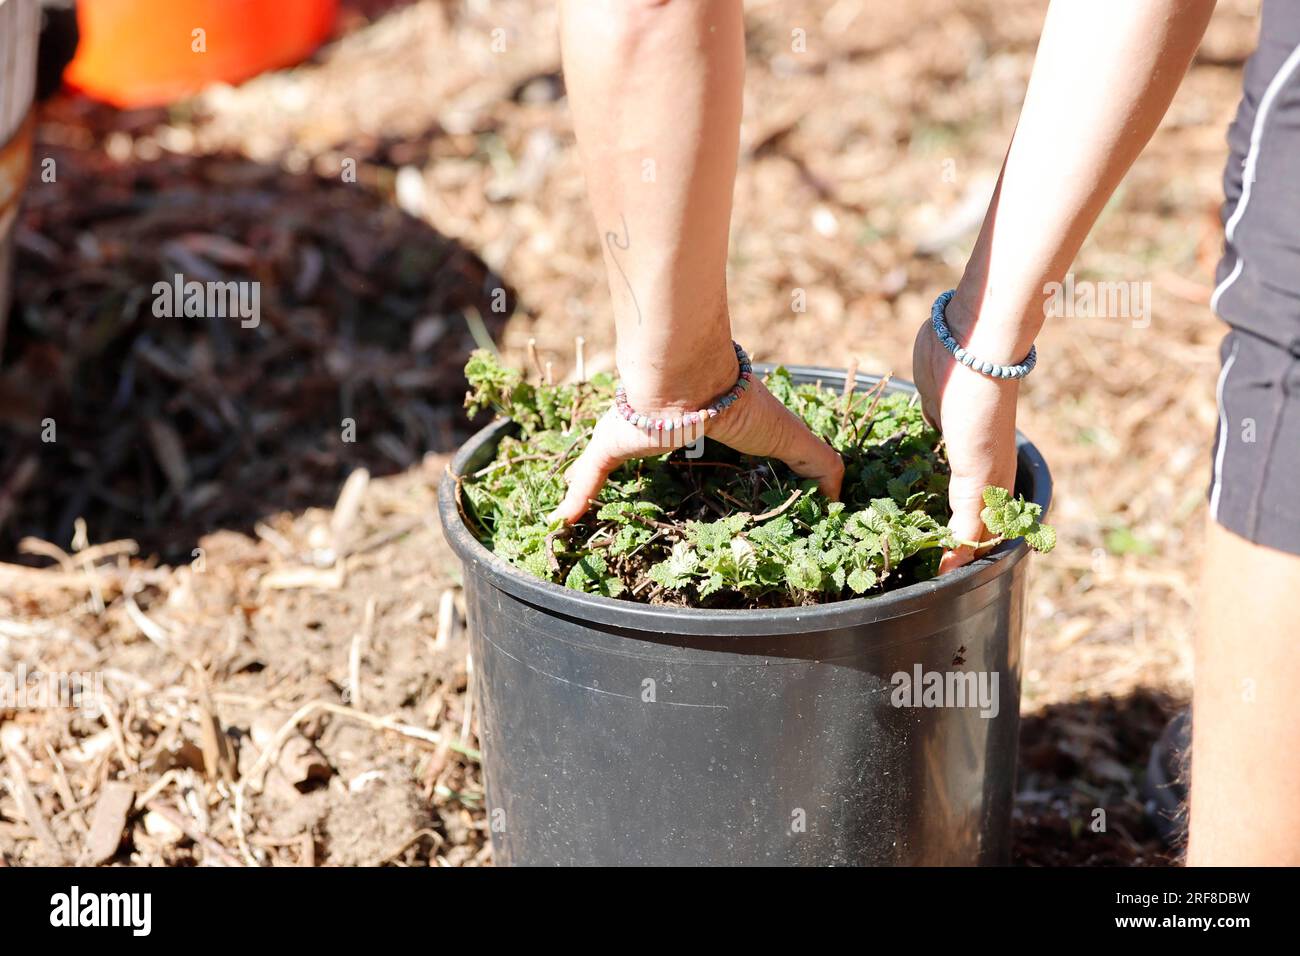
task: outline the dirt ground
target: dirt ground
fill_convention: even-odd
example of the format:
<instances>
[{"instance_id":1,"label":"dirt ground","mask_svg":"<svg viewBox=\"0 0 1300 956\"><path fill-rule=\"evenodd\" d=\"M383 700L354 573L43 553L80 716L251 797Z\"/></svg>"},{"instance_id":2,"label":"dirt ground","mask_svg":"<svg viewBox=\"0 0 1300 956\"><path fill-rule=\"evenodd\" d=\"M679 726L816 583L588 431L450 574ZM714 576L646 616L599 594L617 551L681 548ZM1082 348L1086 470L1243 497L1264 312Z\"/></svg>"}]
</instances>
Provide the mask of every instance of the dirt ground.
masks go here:
<instances>
[{"instance_id":1,"label":"dirt ground","mask_svg":"<svg viewBox=\"0 0 1300 956\"><path fill-rule=\"evenodd\" d=\"M586 337L589 368L611 366L612 331L597 246L573 146L550 3L348 2L340 37L306 64L164 109L117 113L66 95L41 109L29 199L18 228L16 291L0 376L0 668L102 674L103 714L61 708L1 711L0 863L95 862L165 865L475 865L489 862L458 572L436 525L433 482L469 427L458 410L464 355L489 337L519 363L529 339L566 375L575 334ZM1142 812L1139 789L1150 744L1188 694L1195 577L1213 430L1219 325L1207 308L1221 237L1217 216L1225 138L1256 29L1257 0L1225 0L1174 107L1075 263L1079 279L1152 282L1150 322L1071 318L1049 323L1038 344L1044 362L1024 388L1021 423L1054 469L1057 551L1034 560L1029 616L1015 859L1029 865L1170 863ZM954 285L1015 121L1046 3L1035 0L925 0L886 6L855 0L760 0L746 4L749 59L731 258L733 327L758 358L908 374L911 339L936 291ZM151 285L172 273L262 282L262 324L254 329L154 317ZM1088 827L1097 807L1108 811L1105 834ZM56 180L41 179L41 158L55 160Z\"/></svg>"}]
</instances>

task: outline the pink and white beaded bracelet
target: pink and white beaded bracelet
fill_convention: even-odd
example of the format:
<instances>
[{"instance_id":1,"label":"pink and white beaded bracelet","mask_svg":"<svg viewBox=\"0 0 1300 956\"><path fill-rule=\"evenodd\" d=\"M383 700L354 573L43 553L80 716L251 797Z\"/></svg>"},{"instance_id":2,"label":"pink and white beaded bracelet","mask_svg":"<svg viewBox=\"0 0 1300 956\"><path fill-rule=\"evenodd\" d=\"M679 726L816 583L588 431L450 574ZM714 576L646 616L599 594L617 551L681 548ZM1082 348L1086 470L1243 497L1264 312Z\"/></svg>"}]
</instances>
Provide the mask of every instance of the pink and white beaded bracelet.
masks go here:
<instances>
[{"instance_id":1,"label":"pink and white beaded bracelet","mask_svg":"<svg viewBox=\"0 0 1300 956\"><path fill-rule=\"evenodd\" d=\"M638 428L650 434L668 432L670 437L673 431L683 432L686 427L718 417L740 398L750 387L752 379L752 364L748 355L740 345L733 341L733 345L739 365L739 378L731 389L704 408L697 411L687 412L676 418L652 418L639 413L631 407L627 400L625 387L620 383L616 388L614 409L617 414Z\"/></svg>"}]
</instances>

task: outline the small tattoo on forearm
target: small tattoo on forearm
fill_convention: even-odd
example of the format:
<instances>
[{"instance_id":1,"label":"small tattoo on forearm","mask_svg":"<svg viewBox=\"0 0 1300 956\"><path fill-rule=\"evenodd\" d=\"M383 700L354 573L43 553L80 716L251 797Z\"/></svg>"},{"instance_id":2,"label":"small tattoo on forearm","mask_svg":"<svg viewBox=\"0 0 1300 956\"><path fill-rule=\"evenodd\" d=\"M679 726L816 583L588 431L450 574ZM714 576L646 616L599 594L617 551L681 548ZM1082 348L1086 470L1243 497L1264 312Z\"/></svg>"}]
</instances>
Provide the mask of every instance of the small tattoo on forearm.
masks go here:
<instances>
[{"instance_id":1,"label":"small tattoo on forearm","mask_svg":"<svg viewBox=\"0 0 1300 956\"><path fill-rule=\"evenodd\" d=\"M630 249L630 235L626 221L625 216L621 215L623 234L621 241L617 233L613 231L606 232L605 238L612 262L613 261L624 281L631 299L636 310L638 327L642 324L642 314L632 285L622 265L614 253L615 249L626 251Z\"/></svg>"}]
</instances>

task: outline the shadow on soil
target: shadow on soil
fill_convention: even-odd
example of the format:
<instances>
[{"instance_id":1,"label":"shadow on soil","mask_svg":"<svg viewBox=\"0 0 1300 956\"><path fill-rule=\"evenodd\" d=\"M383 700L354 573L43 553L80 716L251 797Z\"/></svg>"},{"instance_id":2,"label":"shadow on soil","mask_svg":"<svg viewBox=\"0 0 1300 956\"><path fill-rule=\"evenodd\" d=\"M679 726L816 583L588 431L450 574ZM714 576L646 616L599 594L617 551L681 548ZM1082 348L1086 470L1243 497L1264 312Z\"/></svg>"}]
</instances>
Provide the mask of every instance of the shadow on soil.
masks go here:
<instances>
[{"instance_id":1,"label":"shadow on soil","mask_svg":"<svg viewBox=\"0 0 1300 956\"><path fill-rule=\"evenodd\" d=\"M1014 830L1013 862L1020 865L1156 866L1177 864L1179 851L1165 845L1144 812L1142 790L1151 749L1169 720L1186 704L1157 692L1141 689L1124 698L1105 697L1050 706L1022 717Z\"/></svg>"},{"instance_id":2,"label":"shadow on soil","mask_svg":"<svg viewBox=\"0 0 1300 956\"><path fill-rule=\"evenodd\" d=\"M472 347L496 335L515 306L515 294L470 250L393 206L393 162L384 143L357 149L357 176L296 173L229 155L194 157L154 149L153 157L115 162L104 147L110 135L146 134L166 117L159 110L123 114L64 100L48 105L38 127L32 174L16 237L15 298L0 359L0 560L14 560L19 540L30 534L68 548L77 518L85 517L92 543L127 537L168 561L187 561L200 535L216 529L247 530L264 515L334 502L345 475L360 466L382 475L410 467L427 451L451 451L464 436L462 364ZM243 311L188 316L170 293L179 282L237 283Z\"/></svg>"}]
</instances>

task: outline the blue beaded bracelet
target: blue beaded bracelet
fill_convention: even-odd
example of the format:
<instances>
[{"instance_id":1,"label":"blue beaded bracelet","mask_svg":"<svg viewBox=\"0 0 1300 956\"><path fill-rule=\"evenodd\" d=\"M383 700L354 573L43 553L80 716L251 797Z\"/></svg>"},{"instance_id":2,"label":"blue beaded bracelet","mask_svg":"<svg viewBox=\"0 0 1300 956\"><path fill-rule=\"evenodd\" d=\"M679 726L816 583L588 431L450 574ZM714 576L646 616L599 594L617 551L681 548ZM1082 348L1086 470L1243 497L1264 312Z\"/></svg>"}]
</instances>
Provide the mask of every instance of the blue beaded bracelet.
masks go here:
<instances>
[{"instance_id":1,"label":"blue beaded bracelet","mask_svg":"<svg viewBox=\"0 0 1300 956\"><path fill-rule=\"evenodd\" d=\"M739 376L734 386L727 392L702 409L685 413L679 417L657 418L641 414L631 407L627 400L626 388L620 383L616 388L614 409L615 413L640 429L658 437L666 433L670 439L676 431L679 440L684 440L685 428L706 422L722 414L737 401L752 385L752 363L749 356L741 346L733 341L733 346L739 366Z\"/></svg>"},{"instance_id":2,"label":"blue beaded bracelet","mask_svg":"<svg viewBox=\"0 0 1300 956\"><path fill-rule=\"evenodd\" d=\"M1037 359L1036 346L1031 345L1028 355L1021 363L1014 365L1002 365L980 360L958 344L946 324L945 313L947 305L954 295L956 290L948 290L937 297L932 309L931 322L933 330L943 346L953 355L954 359L973 370L996 379L1023 379L1035 367Z\"/></svg>"}]
</instances>

